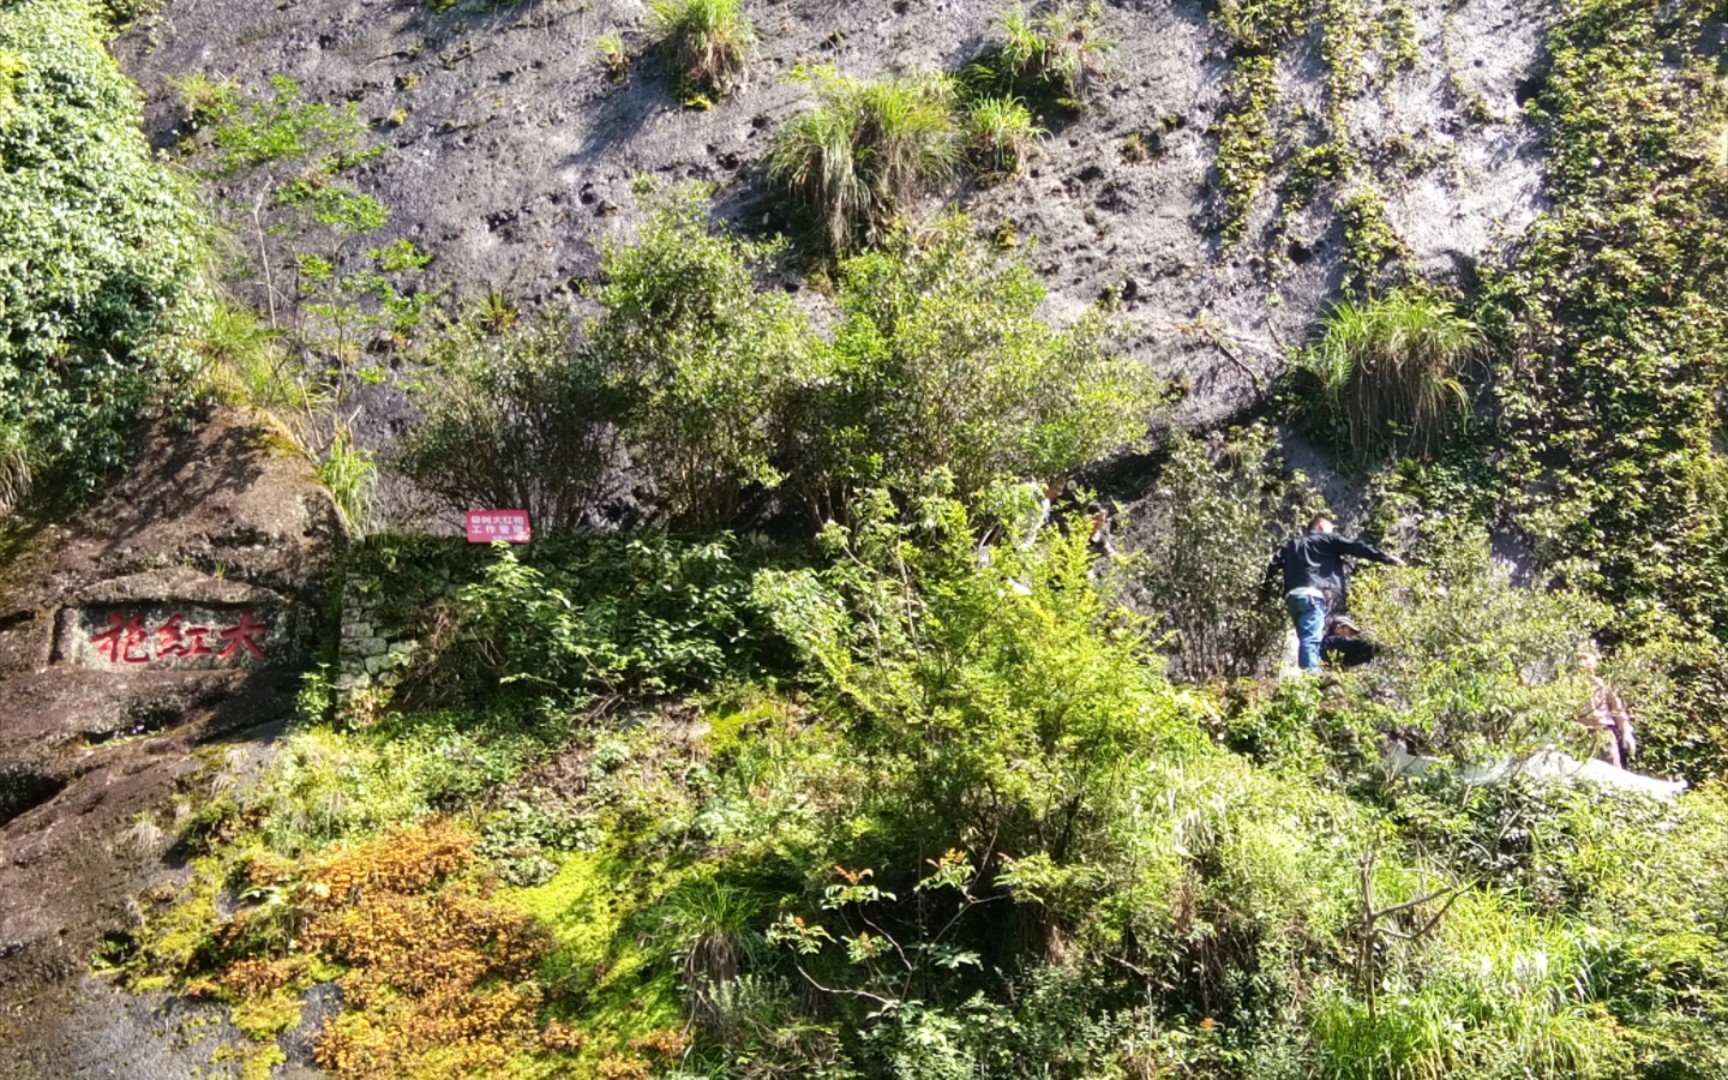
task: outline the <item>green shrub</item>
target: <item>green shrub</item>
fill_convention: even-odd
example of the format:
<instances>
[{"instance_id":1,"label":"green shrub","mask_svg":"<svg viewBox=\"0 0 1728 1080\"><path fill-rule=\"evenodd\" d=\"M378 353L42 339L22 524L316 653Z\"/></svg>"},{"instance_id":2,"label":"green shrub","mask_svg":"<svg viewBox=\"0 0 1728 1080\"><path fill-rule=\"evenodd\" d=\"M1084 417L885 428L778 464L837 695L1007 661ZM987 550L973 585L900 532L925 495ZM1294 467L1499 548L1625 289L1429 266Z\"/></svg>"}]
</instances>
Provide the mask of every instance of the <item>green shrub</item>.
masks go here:
<instances>
[{"instance_id":1,"label":"green shrub","mask_svg":"<svg viewBox=\"0 0 1728 1080\"><path fill-rule=\"evenodd\" d=\"M708 230L706 202L694 188L678 189L652 214L634 243L608 245L601 258L605 281L596 294L604 313L586 328L595 359L619 397L626 438L633 460L652 481L660 512L676 523L710 529L731 520L745 484L775 485L780 476L771 468L768 419L778 388L816 344L811 327L783 292L757 288L755 278L779 248Z\"/></svg>"},{"instance_id":2,"label":"green shrub","mask_svg":"<svg viewBox=\"0 0 1728 1080\"><path fill-rule=\"evenodd\" d=\"M728 538L695 543L649 535L586 538L537 555L543 566L523 563L509 547L498 551L479 580L462 588L442 668L427 674L429 696L442 678L463 695L485 695L504 685L581 704L628 693L655 694L712 686L747 674L774 651L750 605L750 567L746 551Z\"/></svg>"},{"instance_id":3,"label":"green shrub","mask_svg":"<svg viewBox=\"0 0 1728 1080\"><path fill-rule=\"evenodd\" d=\"M911 486L936 469L949 470L961 495L971 500L1000 477L1058 479L1071 469L1132 444L1143 435L1158 389L1145 367L1111 352L1112 328L1094 312L1068 327L1054 327L1036 316L1045 293L1033 270L974 239L965 218L951 215L929 230L899 229L884 248L855 257L840 265L838 301L842 317L832 348L788 399L780 444L796 489L820 520L844 504L847 491L885 481Z\"/></svg>"},{"instance_id":4,"label":"green shrub","mask_svg":"<svg viewBox=\"0 0 1728 1080\"><path fill-rule=\"evenodd\" d=\"M20 432L32 448L33 475L60 470L81 487L122 460L125 434L163 392L181 388L192 368L192 358L170 332L197 319L201 300L202 227L192 197L170 172L155 161L141 132L139 95L107 56L97 9L84 1L19 0L0 9L0 161L0 307L8 330L0 339L0 430ZM14 455L11 487L26 476Z\"/></svg>"},{"instance_id":5,"label":"green shrub","mask_svg":"<svg viewBox=\"0 0 1728 1080\"><path fill-rule=\"evenodd\" d=\"M1325 320L1319 341L1302 356L1301 366L1319 380L1330 413L1343 421L1350 449L1362 456L1389 442L1405 450L1428 450L1434 446L1452 417L1467 417L1470 403L1462 380L1471 365L1483 357L1486 342L1479 328L1442 299L1411 289L1399 289L1361 304L1346 300L1335 305Z\"/></svg>"},{"instance_id":6,"label":"green shrub","mask_svg":"<svg viewBox=\"0 0 1728 1080\"><path fill-rule=\"evenodd\" d=\"M485 506L527 509L538 529L568 531L584 524L617 457L619 407L592 352L576 348L568 318L546 315L495 332L484 329L477 318L456 322L430 347L428 375L417 389L424 415L398 442L390 463L452 515Z\"/></svg>"},{"instance_id":7,"label":"green shrub","mask_svg":"<svg viewBox=\"0 0 1728 1080\"><path fill-rule=\"evenodd\" d=\"M1104 56L1114 49L1115 43L1101 34L1101 6L1094 0L1083 5L1073 0L1061 0L1031 17L1023 6L1017 3L1002 14L997 25L1004 40L967 68L966 81L975 93L1018 96L1075 110L1082 108Z\"/></svg>"},{"instance_id":8,"label":"green shrub","mask_svg":"<svg viewBox=\"0 0 1728 1080\"><path fill-rule=\"evenodd\" d=\"M884 857L968 845L987 863L994 849L1067 863L1089 847L1091 833L1129 763L1157 754L1173 765L1200 751L1203 741L1155 669L1146 665L1145 638L1132 623L1112 629L1114 614L1091 583L1084 535L1043 535L1030 547L1002 545L988 561L978 558L977 533L990 523L948 496L938 474L899 511L887 491L872 491L860 501L851 529L832 523L822 536L830 560L818 570L763 571L756 578L755 597L804 662L817 701L830 716L847 718L854 739L882 774L862 796L886 822Z\"/></svg>"},{"instance_id":9,"label":"green shrub","mask_svg":"<svg viewBox=\"0 0 1728 1080\"><path fill-rule=\"evenodd\" d=\"M1546 742L1569 742L1584 755L1591 751L1588 733L1574 718L1589 701L1589 688L1578 663L1579 652L1610 616L1603 605L1569 589L1522 588L1512 583L1510 567L1493 559L1485 530L1465 523L1437 521L1429 525L1416 548L1423 567L1364 575L1350 600L1362 625L1383 650L1373 663L1350 678L1351 706L1366 716L1377 716L1435 750L1458 753L1468 761L1484 742L1497 754L1537 748Z\"/></svg>"},{"instance_id":10,"label":"green shrub","mask_svg":"<svg viewBox=\"0 0 1728 1080\"><path fill-rule=\"evenodd\" d=\"M768 159L769 179L814 218L817 233L832 254L850 252L860 240L871 244L885 235L891 221L918 196L953 177L960 154L961 133L954 109L955 90L946 76L924 75L866 82L839 76L828 68L810 73L818 92L817 106L790 119L777 135Z\"/></svg>"},{"instance_id":11,"label":"green shrub","mask_svg":"<svg viewBox=\"0 0 1728 1080\"><path fill-rule=\"evenodd\" d=\"M246 169L268 164L356 155L361 152L363 135L368 127L353 101L338 106L302 102L299 82L280 74L271 77L271 95L268 99L238 103L222 95L215 98L217 122L210 129L209 141L214 150L210 166L217 177L231 177ZM200 99L212 96L201 88Z\"/></svg>"},{"instance_id":12,"label":"green shrub","mask_svg":"<svg viewBox=\"0 0 1728 1080\"><path fill-rule=\"evenodd\" d=\"M661 38L675 82L674 91L681 99L695 95L725 95L742 82L745 73L746 53L756 38L750 21L743 15L743 0L651 0L649 7L650 30Z\"/></svg>"},{"instance_id":13,"label":"green shrub","mask_svg":"<svg viewBox=\"0 0 1728 1080\"><path fill-rule=\"evenodd\" d=\"M1281 604L1267 603L1259 593L1264 571L1276 546L1291 535L1294 525L1322 508L1318 492L1300 476L1287 476L1270 430L1261 426L1207 441L1178 436L1145 510L1151 521L1134 523L1135 532L1150 534L1131 564L1130 594L1140 609L1153 615L1171 635L1168 645L1174 675L1199 681L1261 674L1282 642L1287 620Z\"/></svg>"}]
</instances>

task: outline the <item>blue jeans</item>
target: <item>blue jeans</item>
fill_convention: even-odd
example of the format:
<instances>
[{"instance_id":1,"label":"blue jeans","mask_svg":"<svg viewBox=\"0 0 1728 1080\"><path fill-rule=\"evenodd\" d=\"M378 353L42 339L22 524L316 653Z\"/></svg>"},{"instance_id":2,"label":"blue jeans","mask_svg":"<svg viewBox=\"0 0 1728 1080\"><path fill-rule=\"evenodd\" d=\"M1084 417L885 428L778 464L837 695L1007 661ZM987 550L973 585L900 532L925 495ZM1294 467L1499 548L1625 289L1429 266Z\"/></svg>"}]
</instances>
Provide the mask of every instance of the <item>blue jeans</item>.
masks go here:
<instances>
[{"instance_id":1,"label":"blue jeans","mask_svg":"<svg viewBox=\"0 0 1728 1080\"><path fill-rule=\"evenodd\" d=\"M1326 607L1325 600L1316 597L1300 595L1287 595L1286 600L1287 608L1293 620L1299 643L1298 664L1303 672L1317 673L1321 671L1321 642L1324 630Z\"/></svg>"}]
</instances>

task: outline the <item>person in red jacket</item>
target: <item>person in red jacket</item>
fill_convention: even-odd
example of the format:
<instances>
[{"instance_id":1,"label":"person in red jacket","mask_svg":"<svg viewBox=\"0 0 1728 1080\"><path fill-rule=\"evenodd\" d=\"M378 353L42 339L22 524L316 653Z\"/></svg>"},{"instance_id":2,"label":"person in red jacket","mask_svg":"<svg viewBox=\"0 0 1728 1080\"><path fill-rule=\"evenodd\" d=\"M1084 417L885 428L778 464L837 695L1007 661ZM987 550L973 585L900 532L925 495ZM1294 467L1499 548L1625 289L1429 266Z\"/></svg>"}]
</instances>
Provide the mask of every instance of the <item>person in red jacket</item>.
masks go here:
<instances>
[{"instance_id":1,"label":"person in red jacket","mask_svg":"<svg viewBox=\"0 0 1728 1080\"><path fill-rule=\"evenodd\" d=\"M1348 540L1336 534L1334 522L1324 514L1313 517L1306 532L1287 542L1274 555L1266 571L1262 592L1268 592L1281 574L1287 608L1295 627L1299 644L1298 664L1304 672L1319 673L1321 669L1321 643L1328 613L1343 610L1347 590L1345 557L1352 557L1395 566L1406 565L1403 560L1359 540Z\"/></svg>"}]
</instances>

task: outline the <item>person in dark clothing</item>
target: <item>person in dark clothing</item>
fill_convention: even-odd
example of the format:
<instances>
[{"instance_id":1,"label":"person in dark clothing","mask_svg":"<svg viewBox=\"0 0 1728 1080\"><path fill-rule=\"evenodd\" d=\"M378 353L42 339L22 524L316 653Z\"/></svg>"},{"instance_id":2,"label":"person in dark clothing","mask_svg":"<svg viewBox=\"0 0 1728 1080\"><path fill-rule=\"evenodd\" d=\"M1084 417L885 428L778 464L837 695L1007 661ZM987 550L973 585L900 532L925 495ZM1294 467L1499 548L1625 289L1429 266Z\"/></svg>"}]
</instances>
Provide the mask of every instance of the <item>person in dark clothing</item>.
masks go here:
<instances>
[{"instance_id":1,"label":"person in dark clothing","mask_svg":"<svg viewBox=\"0 0 1728 1080\"><path fill-rule=\"evenodd\" d=\"M1327 664L1345 668L1358 667L1371 661L1378 650L1376 645L1362 636L1358 627L1348 618L1340 616L1328 622L1320 644L1321 659Z\"/></svg>"},{"instance_id":2,"label":"person in dark clothing","mask_svg":"<svg viewBox=\"0 0 1728 1080\"><path fill-rule=\"evenodd\" d=\"M1359 540L1346 540L1335 533L1334 523L1326 515L1316 515L1305 533L1284 544L1275 554L1266 571L1262 592L1268 592L1281 573L1287 607L1295 627L1299 644L1299 665L1304 672L1317 673L1321 670L1321 645L1327 613L1343 609L1347 590L1344 558L1351 557L1403 567L1404 561Z\"/></svg>"}]
</instances>

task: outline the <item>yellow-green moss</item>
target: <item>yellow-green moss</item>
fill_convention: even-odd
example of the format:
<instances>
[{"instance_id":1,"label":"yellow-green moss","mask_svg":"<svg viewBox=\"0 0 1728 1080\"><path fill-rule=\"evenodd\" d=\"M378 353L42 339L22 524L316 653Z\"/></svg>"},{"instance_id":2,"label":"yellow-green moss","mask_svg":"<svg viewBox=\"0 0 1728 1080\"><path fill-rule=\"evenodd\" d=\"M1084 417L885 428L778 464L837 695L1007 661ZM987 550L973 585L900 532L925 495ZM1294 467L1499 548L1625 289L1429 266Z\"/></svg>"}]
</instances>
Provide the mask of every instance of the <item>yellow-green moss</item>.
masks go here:
<instances>
[{"instance_id":1,"label":"yellow-green moss","mask_svg":"<svg viewBox=\"0 0 1728 1080\"><path fill-rule=\"evenodd\" d=\"M557 874L543 885L503 892L499 898L528 912L549 930L556 945L541 964L540 973L556 1012L558 998L580 992L584 1005L579 1016L567 1017L588 1039L574 1061L577 1076L593 1075L599 1061L623 1049L630 1040L682 1025L677 975L668 963L654 970L631 925L632 919L683 877L678 872L656 872L611 850L568 855ZM568 1055L557 1055L568 1064Z\"/></svg>"}]
</instances>

